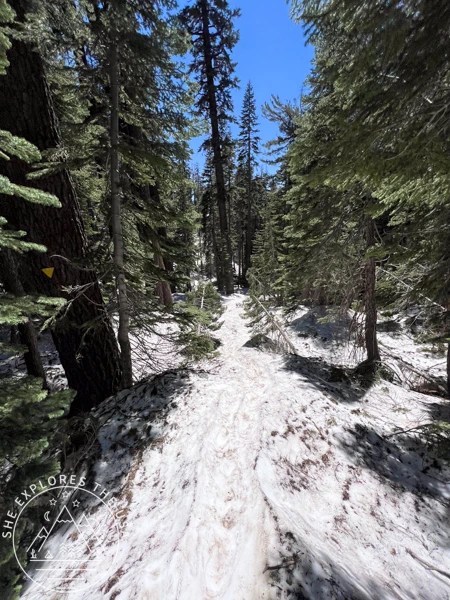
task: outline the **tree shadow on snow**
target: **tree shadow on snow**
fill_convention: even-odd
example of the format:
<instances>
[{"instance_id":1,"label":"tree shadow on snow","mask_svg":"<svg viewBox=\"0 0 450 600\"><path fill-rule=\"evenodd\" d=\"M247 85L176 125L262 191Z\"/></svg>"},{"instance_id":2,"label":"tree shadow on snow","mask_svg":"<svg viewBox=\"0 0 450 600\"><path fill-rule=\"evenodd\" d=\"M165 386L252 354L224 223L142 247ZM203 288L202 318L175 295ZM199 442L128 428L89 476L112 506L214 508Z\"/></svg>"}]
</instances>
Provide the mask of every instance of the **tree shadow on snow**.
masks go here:
<instances>
[{"instance_id":1,"label":"tree shadow on snow","mask_svg":"<svg viewBox=\"0 0 450 600\"><path fill-rule=\"evenodd\" d=\"M376 373L368 373L363 377L356 377L351 369L347 369L330 364L319 358L310 358L297 355L286 355L284 361L284 369L298 374L320 391L335 402L346 403L358 402L367 392L375 382L376 377Z\"/></svg>"},{"instance_id":2,"label":"tree shadow on snow","mask_svg":"<svg viewBox=\"0 0 450 600\"><path fill-rule=\"evenodd\" d=\"M163 429L170 411L178 406L175 401L189 389L189 370L183 369L163 372L138 383L131 388L120 392L115 396L104 401L87 419L83 425L86 430L86 422L93 424L88 434L91 439L85 440L83 445L68 456L64 467L65 471L87 471L87 486L92 483L99 483L113 495L121 492L125 480L137 469L143 452L150 447L160 452L164 443Z\"/></svg>"},{"instance_id":3,"label":"tree shadow on snow","mask_svg":"<svg viewBox=\"0 0 450 600\"><path fill-rule=\"evenodd\" d=\"M352 335L351 330L352 320L348 314L344 313L337 307L319 305L311 308L303 315L293 320L289 326L292 331L300 337L311 338L315 338L325 343L344 343L348 342Z\"/></svg>"},{"instance_id":4,"label":"tree shadow on snow","mask_svg":"<svg viewBox=\"0 0 450 600\"><path fill-rule=\"evenodd\" d=\"M450 490L450 470L448 464L444 463L441 442L445 444L447 450L446 459L448 460L449 439L442 438L440 443L436 436L434 428L401 432L382 437L375 431L357 423L354 428L349 430L351 436L350 440L340 442L343 448L359 465L376 473L383 482L400 494L409 493L415 496L414 505L426 528L427 522L434 533L439 531L440 543L444 546L450 545L450 507L448 501ZM432 405L431 413L437 410L436 405ZM439 406L446 412L447 417L449 412L446 407ZM440 521L444 527L435 527Z\"/></svg>"},{"instance_id":5,"label":"tree shadow on snow","mask_svg":"<svg viewBox=\"0 0 450 600\"><path fill-rule=\"evenodd\" d=\"M369 577L364 572L353 575L345 565L339 563L339 551L337 550L335 555L329 554L310 548L301 539L296 539L289 531L290 542L280 563L268 571L270 584L277 592L277 598L282 598L288 600L379 600L386 597L386 591L395 592L388 583L383 585Z\"/></svg>"}]
</instances>

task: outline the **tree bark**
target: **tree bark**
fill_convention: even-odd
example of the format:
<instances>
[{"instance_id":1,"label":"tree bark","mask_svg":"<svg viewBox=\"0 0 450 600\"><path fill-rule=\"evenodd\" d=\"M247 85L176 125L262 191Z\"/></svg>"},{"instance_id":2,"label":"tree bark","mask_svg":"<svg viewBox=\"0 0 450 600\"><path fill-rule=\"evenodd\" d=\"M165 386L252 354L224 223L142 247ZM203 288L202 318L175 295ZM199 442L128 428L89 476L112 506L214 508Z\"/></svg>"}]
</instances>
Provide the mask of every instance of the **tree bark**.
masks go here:
<instances>
[{"instance_id":1,"label":"tree bark","mask_svg":"<svg viewBox=\"0 0 450 600\"><path fill-rule=\"evenodd\" d=\"M70 409L72 413L88 410L116 391L120 382L120 366L118 349L111 323L103 301L97 277L93 270L82 268L74 263L85 258L87 245L79 205L69 173L63 168L55 173L30 182L27 178L29 166L19 159L13 158L9 161L0 161L0 171L17 184L31 185L57 195L62 205L60 209L32 204L18 198L0 196L0 211L12 227L27 231L27 241L43 244L48 248L46 253L29 252L19 260L19 278L25 292L66 298L69 302L52 329L52 335L70 387L78 391ZM41 58L27 43L15 39L8 54L10 65L6 75L2 76L0 100L0 127L31 142L41 150L58 147L61 140L57 121ZM23 21L27 4L26 0L12 0L11 4L19 19ZM41 271L42 267L55 267L55 275L50 280Z\"/></svg>"},{"instance_id":2,"label":"tree bark","mask_svg":"<svg viewBox=\"0 0 450 600\"><path fill-rule=\"evenodd\" d=\"M254 227L253 222L252 190L252 176L251 153L251 145L250 134L248 139L246 167L247 171L246 175L247 195L246 227L245 230L244 255L243 273L243 277L246 282L248 282L247 277L247 272L250 267L253 248Z\"/></svg>"},{"instance_id":3,"label":"tree bark","mask_svg":"<svg viewBox=\"0 0 450 600\"><path fill-rule=\"evenodd\" d=\"M376 263L375 258L367 258L365 266L365 343L367 355L367 362L372 364L380 361L380 355L377 340L377 310L375 297L376 279ZM368 215L366 225L366 245L368 251L375 245L375 225L372 218Z\"/></svg>"},{"instance_id":4,"label":"tree bark","mask_svg":"<svg viewBox=\"0 0 450 600\"><path fill-rule=\"evenodd\" d=\"M47 389L47 381L38 346L38 341L36 331L33 323L29 317L26 322L18 325L19 338L21 344L27 347L24 357L28 375L43 379L43 388ZM6 292L18 297L25 295L23 287L18 277L18 267L12 251L5 249L0 254L0 279Z\"/></svg>"},{"instance_id":5,"label":"tree bark","mask_svg":"<svg viewBox=\"0 0 450 600\"><path fill-rule=\"evenodd\" d=\"M214 71L209 23L208 0L201 0L202 30L203 49L207 82L208 103L211 127L211 137L217 194L217 201L219 216L219 226L220 234L217 241L218 259L220 266L219 274L217 272L219 290L229 294L233 294L233 276L231 242L228 226L227 209L227 196L224 172L224 160L222 154L222 142L220 133L217 100L217 92L214 77Z\"/></svg>"},{"instance_id":6,"label":"tree bark","mask_svg":"<svg viewBox=\"0 0 450 600\"><path fill-rule=\"evenodd\" d=\"M447 390L449 397L450 395L450 341L447 346Z\"/></svg>"},{"instance_id":7,"label":"tree bark","mask_svg":"<svg viewBox=\"0 0 450 600\"><path fill-rule=\"evenodd\" d=\"M123 388L131 387L133 382L131 348L129 337L130 320L128 303L127 288L124 267L124 256L121 205L119 151L119 71L117 43L114 39L110 46L109 58L111 98L110 133L110 169L111 203L113 247L113 259L115 270L116 286L118 301L119 318L118 339L121 351L122 383Z\"/></svg>"}]
</instances>

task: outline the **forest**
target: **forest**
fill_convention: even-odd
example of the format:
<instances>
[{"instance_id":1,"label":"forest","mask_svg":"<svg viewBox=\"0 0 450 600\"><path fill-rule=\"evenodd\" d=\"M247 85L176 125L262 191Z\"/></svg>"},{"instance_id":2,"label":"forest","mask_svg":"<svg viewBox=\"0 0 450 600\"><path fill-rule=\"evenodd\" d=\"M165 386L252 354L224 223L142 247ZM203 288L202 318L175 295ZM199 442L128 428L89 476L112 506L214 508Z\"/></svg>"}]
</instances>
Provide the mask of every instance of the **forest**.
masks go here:
<instances>
[{"instance_id":1,"label":"forest","mask_svg":"<svg viewBox=\"0 0 450 600\"><path fill-rule=\"evenodd\" d=\"M257 3L229 0L0 0L0 600L23 598L198 600L260 600L305 598L315 600L450 600L450 409L450 4L443 0L266 0ZM237 78L241 14L274 11L277 3L313 52L312 64L305 82L297 75L302 56L284 56L298 92L294 99L273 88L262 104L250 71L244 81ZM265 123L279 133L269 140Z\"/></svg>"}]
</instances>

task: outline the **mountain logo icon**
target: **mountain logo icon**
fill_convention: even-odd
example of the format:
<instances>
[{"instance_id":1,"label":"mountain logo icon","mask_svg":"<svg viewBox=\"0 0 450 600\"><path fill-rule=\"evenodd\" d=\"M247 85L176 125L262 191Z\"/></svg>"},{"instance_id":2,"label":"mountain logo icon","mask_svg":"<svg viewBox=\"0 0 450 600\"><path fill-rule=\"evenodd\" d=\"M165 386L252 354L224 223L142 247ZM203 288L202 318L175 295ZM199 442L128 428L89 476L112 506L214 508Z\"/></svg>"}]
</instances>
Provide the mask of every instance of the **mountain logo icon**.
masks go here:
<instances>
[{"instance_id":1,"label":"mountain logo icon","mask_svg":"<svg viewBox=\"0 0 450 600\"><path fill-rule=\"evenodd\" d=\"M46 592L62 591L67 592L85 590L99 582L105 576L104 569L99 566L105 564L104 554L108 555L107 562L108 566L114 563L117 552L117 544L113 544L119 537L119 525L111 503L104 500L105 492L100 496L84 487L61 485L51 487L33 496L22 508L17 518L16 525L22 519L31 520L38 514L41 521L34 536L26 548L27 561L19 559L24 551L17 552L21 538L13 539L16 558L24 574Z\"/></svg>"}]
</instances>

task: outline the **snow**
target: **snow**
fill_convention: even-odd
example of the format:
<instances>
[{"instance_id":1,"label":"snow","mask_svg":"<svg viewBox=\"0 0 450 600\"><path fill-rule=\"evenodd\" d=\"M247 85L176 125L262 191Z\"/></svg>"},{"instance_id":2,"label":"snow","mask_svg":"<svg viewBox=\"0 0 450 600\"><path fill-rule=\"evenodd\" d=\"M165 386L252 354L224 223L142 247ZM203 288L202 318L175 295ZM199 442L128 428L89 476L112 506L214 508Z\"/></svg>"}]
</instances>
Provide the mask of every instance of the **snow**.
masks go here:
<instances>
[{"instance_id":1,"label":"snow","mask_svg":"<svg viewBox=\"0 0 450 600\"><path fill-rule=\"evenodd\" d=\"M226 309L218 335L222 343L219 357L193 373L172 371L142 383L104 403L97 412L100 445L94 478L116 496L123 526L112 544L102 549L101 580L89 590L47 597L78 599L110 598L116 600L259 600L281 598L404 600L441 600L450 599L450 558L448 532L450 487L449 472L413 433L397 433L429 421L445 409L445 401L380 380L367 389L349 388L343 382L327 382L324 359L337 365L349 360L349 346L297 335L295 326L288 331L302 358L275 355L243 346L251 336L242 317L243 294L224 299ZM412 341L407 349L414 364L432 368L442 359L422 354ZM21 597L41 599L43 593L36 584L29 584ZM394 351L407 342L385 333L382 340ZM106 507L96 506L100 518Z\"/></svg>"}]
</instances>

